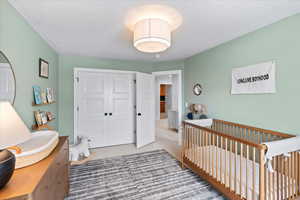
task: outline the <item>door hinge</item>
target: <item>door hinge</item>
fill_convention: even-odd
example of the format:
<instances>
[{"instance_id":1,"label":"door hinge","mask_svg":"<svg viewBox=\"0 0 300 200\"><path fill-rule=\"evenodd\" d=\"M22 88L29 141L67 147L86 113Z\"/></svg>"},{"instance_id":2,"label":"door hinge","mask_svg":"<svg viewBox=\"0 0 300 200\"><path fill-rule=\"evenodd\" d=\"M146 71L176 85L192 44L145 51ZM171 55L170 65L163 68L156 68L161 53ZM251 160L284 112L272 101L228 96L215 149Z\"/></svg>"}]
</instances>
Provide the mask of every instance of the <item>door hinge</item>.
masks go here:
<instances>
[{"instance_id":1,"label":"door hinge","mask_svg":"<svg viewBox=\"0 0 300 200\"><path fill-rule=\"evenodd\" d=\"M79 77L76 77L77 82L79 82Z\"/></svg>"},{"instance_id":2,"label":"door hinge","mask_svg":"<svg viewBox=\"0 0 300 200\"><path fill-rule=\"evenodd\" d=\"M134 84L136 84L136 80L134 80Z\"/></svg>"},{"instance_id":3,"label":"door hinge","mask_svg":"<svg viewBox=\"0 0 300 200\"><path fill-rule=\"evenodd\" d=\"M79 106L77 106L77 111L79 111Z\"/></svg>"},{"instance_id":4,"label":"door hinge","mask_svg":"<svg viewBox=\"0 0 300 200\"><path fill-rule=\"evenodd\" d=\"M134 109L136 109L136 105L134 105Z\"/></svg>"}]
</instances>

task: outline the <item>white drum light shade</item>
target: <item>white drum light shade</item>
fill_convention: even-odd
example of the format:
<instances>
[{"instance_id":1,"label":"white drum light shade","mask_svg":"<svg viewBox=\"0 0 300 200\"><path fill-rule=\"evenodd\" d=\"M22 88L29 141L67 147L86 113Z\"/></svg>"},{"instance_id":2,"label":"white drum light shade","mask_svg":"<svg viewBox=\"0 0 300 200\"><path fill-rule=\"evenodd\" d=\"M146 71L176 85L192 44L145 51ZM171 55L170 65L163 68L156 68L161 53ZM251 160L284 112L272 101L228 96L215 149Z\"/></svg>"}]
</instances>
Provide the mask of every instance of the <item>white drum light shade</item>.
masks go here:
<instances>
[{"instance_id":1,"label":"white drum light shade","mask_svg":"<svg viewBox=\"0 0 300 200\"><path fill-rule=\"evenodd\" d=\"M17 145L26 141L32 137L31 133L27 127L18 115L12 106L9 102L2 102L0 100L0 150L9 147Z\"/></svg>"},{"instance_id":2,"label":"white drum light shade","mask_svg":"<svg viewBox=\"0 0 300 200\"><path fill-rule=\"evenodd\" d=\"M170 25L165 21L161 19L155 19L151 18L149 19L144 19L136 23L134 27L134 46L140 51L148 53L155 53L164 51L171 46L171 34Z\"/></svg>"},{"instance_id":3,"label":"white drum light shade","mask_svg":"<svg viewBox=\"0 0 300 200\"><path fill-rule=\"evenodd\" d=\"M150 53L156 53L164 51L171 46L171 32L178 28L182 23L182 16L178 13L176 9L163 5L147 5L131 9L128 13L125 22L126 26L132 31L134 32L134 39L133 43L136 49L143 52Z\"/></svg>"}]
</instances>

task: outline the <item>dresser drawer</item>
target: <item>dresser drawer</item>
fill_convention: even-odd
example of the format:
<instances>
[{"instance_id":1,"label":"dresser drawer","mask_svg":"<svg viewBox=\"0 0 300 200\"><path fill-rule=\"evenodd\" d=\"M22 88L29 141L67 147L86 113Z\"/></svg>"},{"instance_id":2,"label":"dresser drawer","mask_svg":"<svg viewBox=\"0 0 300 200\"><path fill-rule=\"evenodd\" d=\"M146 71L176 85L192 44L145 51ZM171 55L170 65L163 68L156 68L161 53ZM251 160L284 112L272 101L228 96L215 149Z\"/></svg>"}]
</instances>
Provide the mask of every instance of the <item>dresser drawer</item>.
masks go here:
<instances>
[{"instance_id":1,"label":"dresser drawer","mask_svg":"<svg viewBox=\"0 0 300 200\"><path fill-rule=\"evenodd\" d=\"M68 147L68 141L66 141L63 145L61 149L59 151L43 177L39 185L36 189L33 195L33 200L63 200L66 195L68 194L69 186L68 182L69 176L69 165L68 156L69 152Z\"/></svg>"}]
</instances>

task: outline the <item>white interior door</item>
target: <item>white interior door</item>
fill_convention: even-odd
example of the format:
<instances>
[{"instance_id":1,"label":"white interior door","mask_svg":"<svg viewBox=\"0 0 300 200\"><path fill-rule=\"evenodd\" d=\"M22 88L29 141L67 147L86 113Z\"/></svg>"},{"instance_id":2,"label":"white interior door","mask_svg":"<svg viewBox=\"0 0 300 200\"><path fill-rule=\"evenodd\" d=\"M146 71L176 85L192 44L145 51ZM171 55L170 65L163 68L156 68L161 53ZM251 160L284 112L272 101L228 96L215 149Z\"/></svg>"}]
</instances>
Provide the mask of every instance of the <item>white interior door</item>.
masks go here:
<instances>
[{"instance_id":1,"label":"white interior door","mask_svg":"<svg viewBox=\"0 0 300 200\"><path fill-rule=\"evenodd\" d=\"M154 77L152 74L138 73L136 75L136 103L137 111L136 109L137 114L136 119L137 126L136 135L136 144L138 148L151 143L155 141L155 106L154 83Z\"/></svg>"},{"instance_id":2,"label":"white interior door","mask_svg":"<svg viewBox=\"0 0 300 200\"><path fill-rule=\"evenodd\" d=\"M124 74L118 73L120 74L111 74L110 76L109 83L110 87L109 92L109 99L108 103L109 115L108 120L109 132L108 134L110 135L109 140L107 144L108 146L112 145L134 143L134 120L135 115L134 110L134 104L133 99L134 93L133 86L134 82L133 78L133 74Z\"/></svg>"},{"instance_id":3,"label":"white interior door","mask_svg":"<svg viewBox=\"0 0 300 200\"><path fill-rule=\"evenodd\" d=\"M90 148L106 146L110 136L106 134L107 126L106 119L108 114L104 114L109 112L108 107L105 105L108 100L108 92L107 88L109 87L108 83L109 77L107 77L105 73L90 72L80 71L78 74L79 81L78 85L77 98L78 108L77 113L78 117L77 136L84 136L89 138L90 142Z\"/></svg>"}]
</instances>

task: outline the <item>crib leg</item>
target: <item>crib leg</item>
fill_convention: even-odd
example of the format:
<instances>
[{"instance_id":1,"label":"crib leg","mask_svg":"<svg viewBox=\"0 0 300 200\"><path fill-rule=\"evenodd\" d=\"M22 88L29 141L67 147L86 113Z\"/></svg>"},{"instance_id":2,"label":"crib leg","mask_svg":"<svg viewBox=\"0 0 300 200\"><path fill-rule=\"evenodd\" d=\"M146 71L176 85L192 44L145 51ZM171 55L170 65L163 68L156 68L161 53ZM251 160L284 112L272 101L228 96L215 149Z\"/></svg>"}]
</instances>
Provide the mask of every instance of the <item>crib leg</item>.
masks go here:
<instances>
[{"instance_id":1,"label":"crib leg","mask_svg":"<svg viewBox=\"0 0 300 200\"><path fill-rule=\"evenodd\" d=\"M183 153L181 153L181 162L180 160L181 164L181 168L184 169L185 169L185 166L183 160Z\"/></svg>"}]
</instances>

